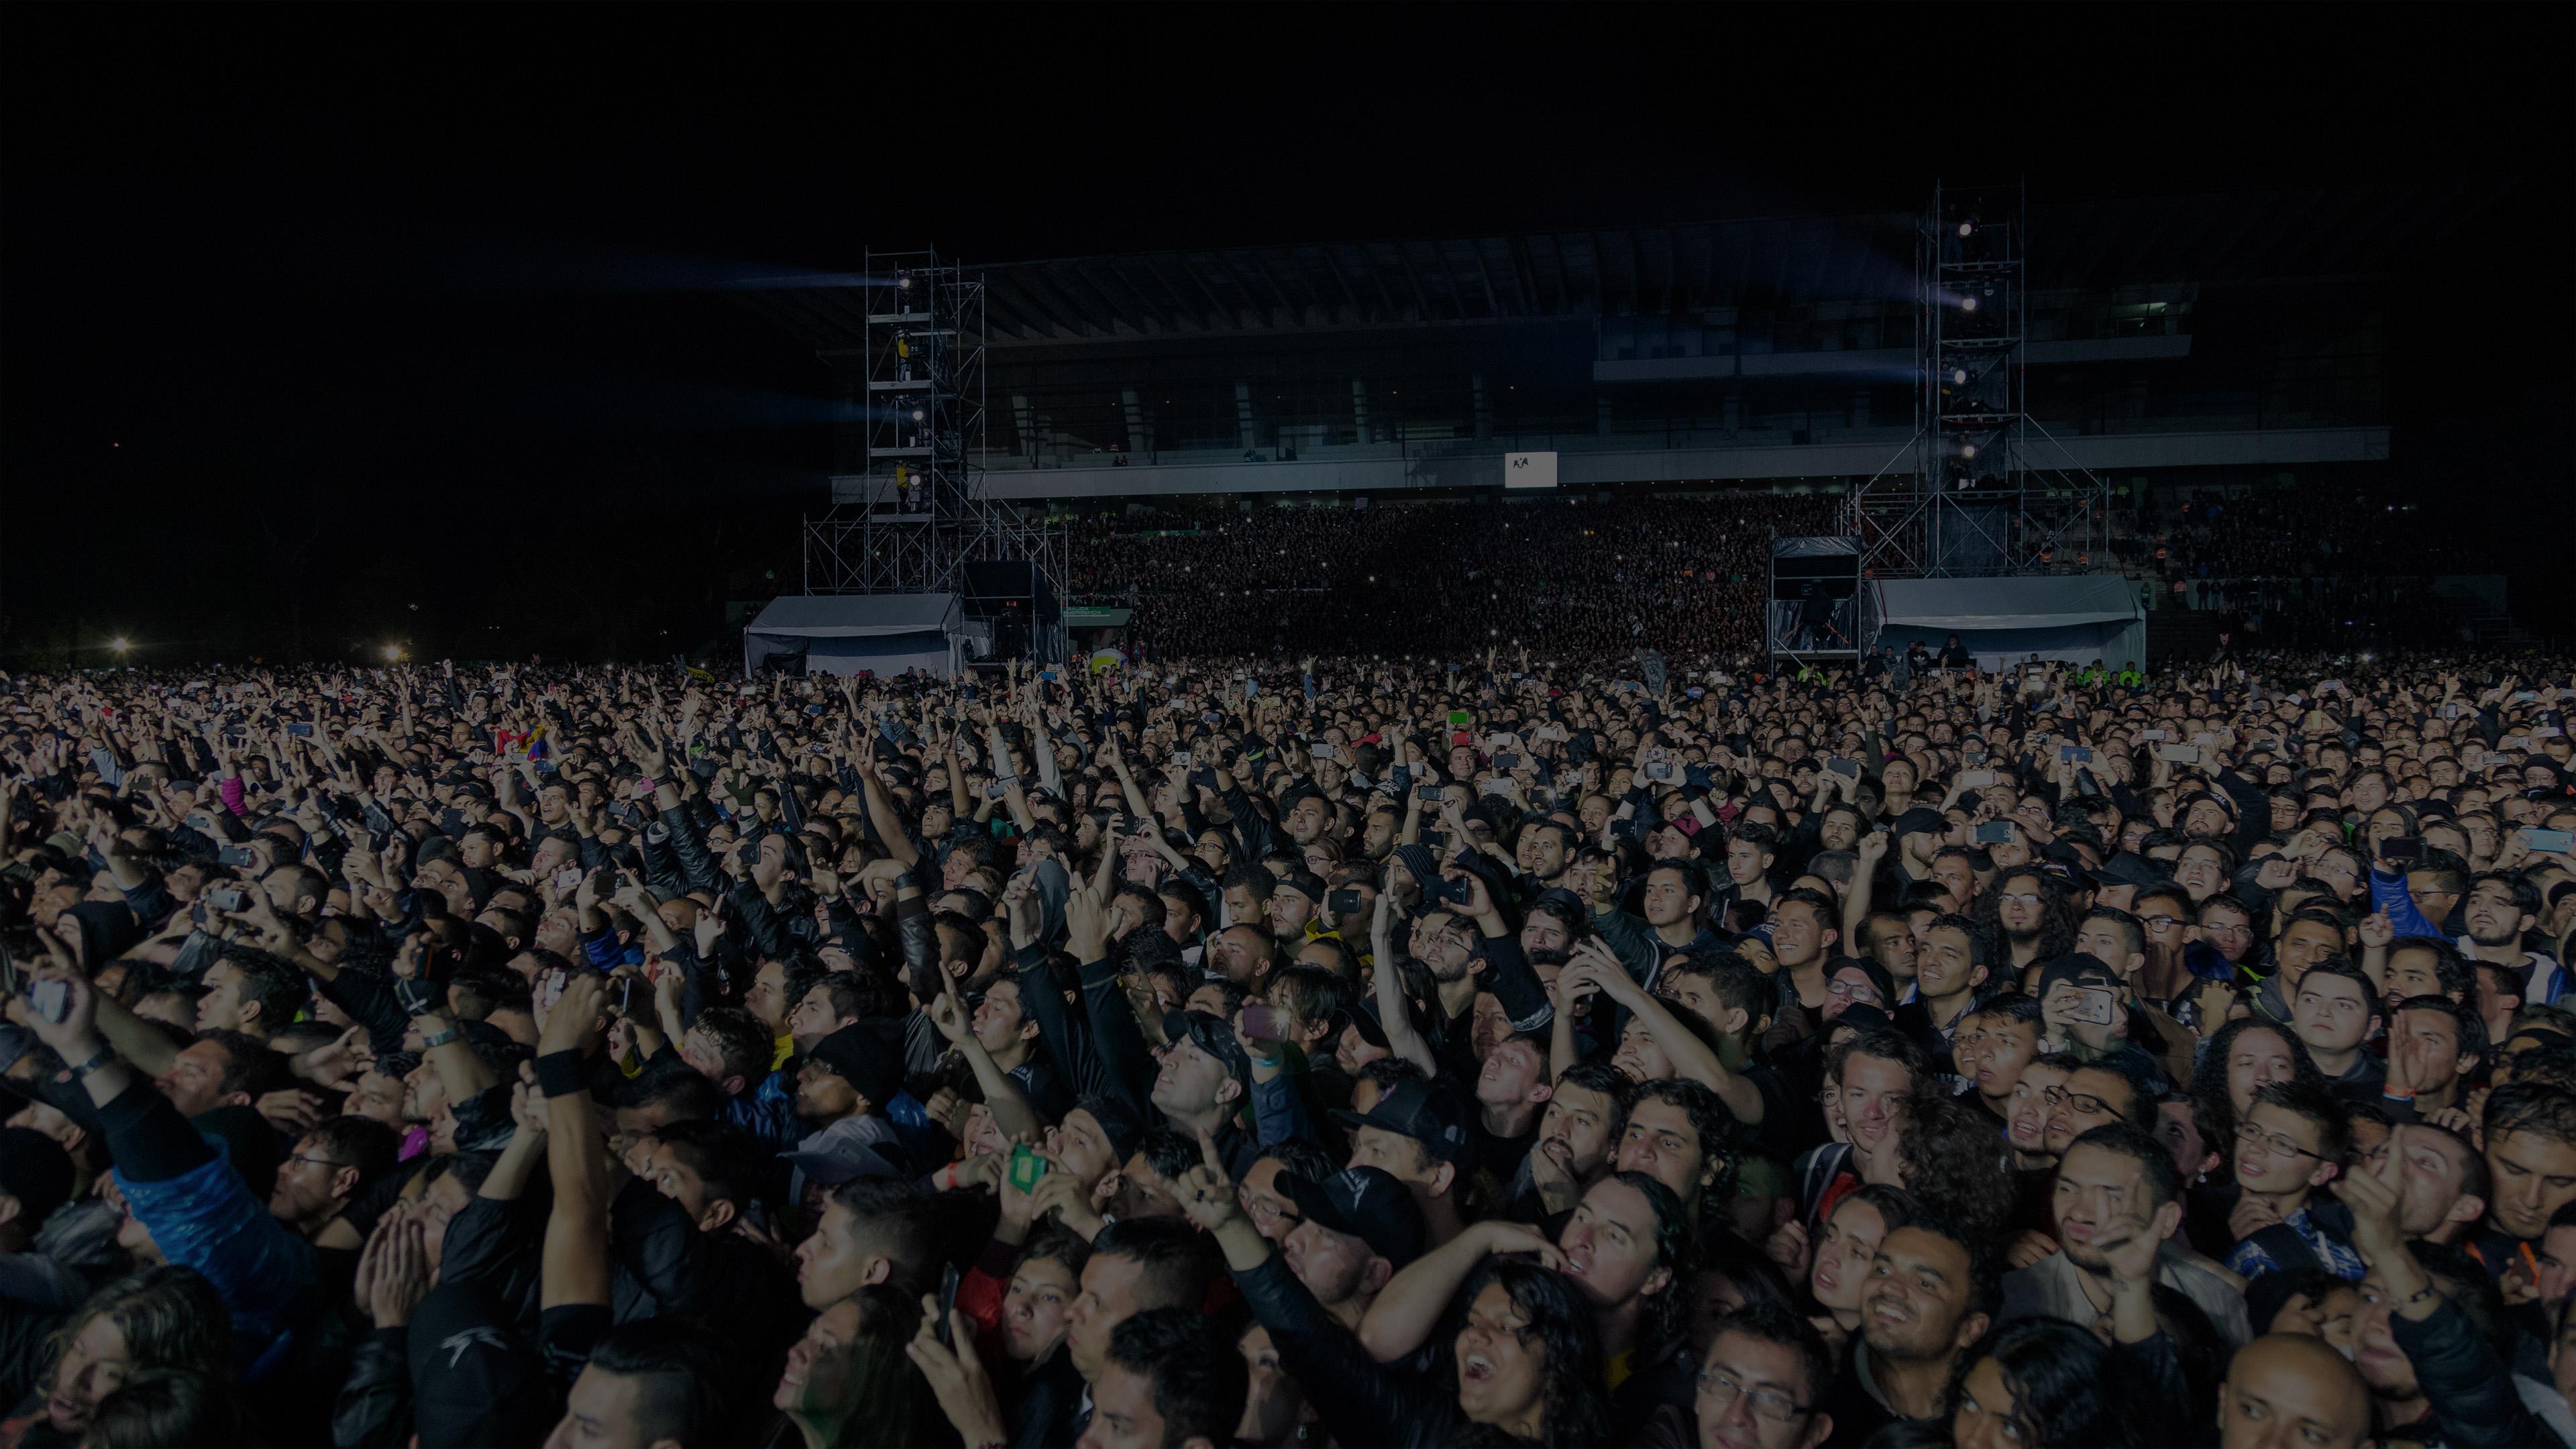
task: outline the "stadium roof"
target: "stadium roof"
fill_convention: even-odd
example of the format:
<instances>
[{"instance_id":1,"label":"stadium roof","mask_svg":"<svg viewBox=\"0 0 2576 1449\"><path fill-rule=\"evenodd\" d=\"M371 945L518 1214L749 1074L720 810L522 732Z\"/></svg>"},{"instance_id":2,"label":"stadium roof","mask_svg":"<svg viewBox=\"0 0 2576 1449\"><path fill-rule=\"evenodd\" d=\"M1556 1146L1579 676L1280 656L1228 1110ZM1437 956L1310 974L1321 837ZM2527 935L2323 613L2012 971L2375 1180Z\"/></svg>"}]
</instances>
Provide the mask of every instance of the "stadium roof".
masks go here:
<instances>
[{"instance_id":1,"label":"stadium roof","mask_svg":"<svg viewBox=\"0 0 2576 1449\"><path fill-rule=\"evenodd\" d=\"M998 347L1161 338L1276 335L1315 330L1558 319L1602 315L1678 315L1766 300L1906 298L1912 294L1915 213L1795 216L1405 241L1312 243L1035 260L985 266L988 343ZM2459 177L2032 206L2030 232L2031 283L2039 289L2172 282L2212 283L2373 273L2484 207L2512 183ZM828 287L749 290L743 300L830 351L860 346L863 329L855 295Z\"/></svg>"}]
</instances>

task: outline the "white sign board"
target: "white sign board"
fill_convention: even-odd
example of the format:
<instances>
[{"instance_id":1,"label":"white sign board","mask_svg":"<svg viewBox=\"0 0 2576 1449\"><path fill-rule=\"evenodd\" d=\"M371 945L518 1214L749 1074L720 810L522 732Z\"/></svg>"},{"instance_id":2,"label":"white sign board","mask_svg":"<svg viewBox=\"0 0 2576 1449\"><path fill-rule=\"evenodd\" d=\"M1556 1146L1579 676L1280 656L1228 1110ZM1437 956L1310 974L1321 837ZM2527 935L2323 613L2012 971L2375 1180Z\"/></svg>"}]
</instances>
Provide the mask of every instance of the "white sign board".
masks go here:
<instances>
[{"instance_id":1,"label":"white sign board","mask_svg":"<svg viewBox=\"0 0 2576 1449\"><path fill-rule=\"evenodd\" d=\"M1555 451L1506 453L1505 484L1508 489L1536 489L1557 487L1558 456Z\"/></svg>"}]
</instances>

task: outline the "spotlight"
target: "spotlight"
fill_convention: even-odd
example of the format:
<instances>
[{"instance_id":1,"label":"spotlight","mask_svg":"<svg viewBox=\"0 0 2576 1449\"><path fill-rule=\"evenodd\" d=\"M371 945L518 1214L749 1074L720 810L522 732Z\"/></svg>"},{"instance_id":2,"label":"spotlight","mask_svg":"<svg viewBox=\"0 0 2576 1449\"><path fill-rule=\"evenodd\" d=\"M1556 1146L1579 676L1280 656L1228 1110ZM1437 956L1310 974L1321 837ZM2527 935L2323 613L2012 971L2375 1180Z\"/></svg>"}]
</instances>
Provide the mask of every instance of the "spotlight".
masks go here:
<instances>
[{"instance_id":1,"label":"spotlight","mask_svg":"<svg viewBox=\"0 0 2576 1449\"><path fill-rule=\"evenodd\" d=\"M1972 444L1968 444L1963 446L1962 452L1964 457L1971 458L1975 457L1978 449Z\"/></svg>"},{"instance_id":2,"label":"spotlight","mask_svg":"<svg viewBox=\"0 0 2576 1449\"><path fill-rule=\"evenodd\" d=\"M909 290L913 284L913 280L909 273L898 275L897 283L898 289Z\"/></svg>"},{"instance_id":3,"label":"spotlight","mask_svg":"<svg viewBox=\"0 0 2576 1449\"><path fill-rule=\"evenodd\" d=\"M1972 295L1963 299L1961 305L1963 310L1971 312L1977 310L1979 303L1978 298Z\"/></svg>"},{"instance_id":4,"label":"spotlight","mask_svg":"<svg viewBox=\"0 0 2576 1449\"><path fill-rule=\"evenodd\" d=\"M923 420L925 413L923 409L915 408L912 412L911 417L916 421Z\"/></svg>"},{"instance_id":5,"label":"spotlight","mask_svg":"<svg viewBox=\"0 0 2576 1449\"><path fill-rule=\"evenodd\" d=\"M108 642L108 646L113 653L124 654L130 650L131 644L129 639L121 635L113 638Z\"/></svg>"},{"instance_id":6,"label":"spotlight","mask_svg":"<svg viewBox=\"0 0 2576 1449\"><path fill-rule=\"evenodd\" d=\"M1974 229L1974 223L1967 221L1962 221L1958 226L1958 235L1962 237L1970 236Z\"/></svg>"},{"instance_id":7,"label":"spotlight","mask_svg":"<svg viewBox=\"0 0 2576 1449\"><path fill-rule=\"evenodd\" d=\"M1965 385L1969 379L1966 369L1954 369L1953 376L1954 385Z\"/></svg>"},{"instance_id":8,"label":"spotlight","mask_svg":"<svg viewBox=\"0 0 2576 1449\"><path fill-rule=\"evenodd\" d=\"M382 655L387 662L401 662L404 652L400 646L395 644L386 644L382 650Z\"/></svg>"}]
</instances>

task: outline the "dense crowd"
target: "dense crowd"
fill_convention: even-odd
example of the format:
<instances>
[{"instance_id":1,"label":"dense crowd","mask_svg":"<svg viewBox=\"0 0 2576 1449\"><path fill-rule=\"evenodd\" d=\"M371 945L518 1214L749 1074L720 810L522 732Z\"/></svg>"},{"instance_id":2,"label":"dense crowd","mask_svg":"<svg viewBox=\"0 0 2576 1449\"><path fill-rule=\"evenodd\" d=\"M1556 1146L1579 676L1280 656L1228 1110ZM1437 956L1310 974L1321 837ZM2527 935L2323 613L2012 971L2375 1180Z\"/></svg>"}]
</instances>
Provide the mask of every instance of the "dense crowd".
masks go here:
<instances>
[{"instance_id":1,"label":"dense crowd","mask_svg":"<svg viewBox=\"0 0 2576 1449\"><path fill-rule=\"evenodd\" d=\"M1710 500L1666 498L1541 503L1500 508L1443 503L1343 508L1201 509L1138 514L1077 524L1075 593L1133 591L1142 605L1134 638L1150 657L1206 652L1213 639L1247 652L1328 649L1350 654L1450 652L1520 644L1561 653L1617 654L1640 648L1731 656L1758 651L1771 538L1831 532L1838 500L1820 495Z\"/></svg>"},{"instance_id":2,"label":"dense crowd","mask_svg":"<svg viewBox=\"0 0 2576 1449\"><path fill-rule=\"evenodd\" d=\"M0 681L0 938L8 954L0 1058L0 1449L240 1446L1608 1446L2576 1446L2576 1013L2563 1004L2576 928L2567 660L2255 657L2138 684L2085 668L1757 676L1678 659L1658 690L1612 677L1628 623L1612 617L1572 644L1097 672L733 684L637 670L518 667L22 676ZM1508 611L1450 546L1420 555L1412 626L1464 641L1586 572L1509 579ZM1661 576L1741 565L1718 538L1656 556L1615 512L1580 546ZM1324 520L1253 517L1203 547L1230 567ZM1362 567L1388 515L1353 514L1299 566Z\"/></svg>"}]
</instances>

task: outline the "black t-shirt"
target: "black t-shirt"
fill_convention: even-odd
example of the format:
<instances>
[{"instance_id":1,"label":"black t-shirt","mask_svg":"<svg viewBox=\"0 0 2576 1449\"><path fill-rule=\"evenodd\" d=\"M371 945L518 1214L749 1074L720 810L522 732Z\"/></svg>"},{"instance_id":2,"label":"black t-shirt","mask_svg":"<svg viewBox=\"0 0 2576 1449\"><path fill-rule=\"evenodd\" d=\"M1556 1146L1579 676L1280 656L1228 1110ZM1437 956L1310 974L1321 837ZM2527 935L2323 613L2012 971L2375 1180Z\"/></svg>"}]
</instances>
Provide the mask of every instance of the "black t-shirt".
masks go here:
<instances>
[{"instance_id":1,"label":"black t-shirt","mask_svg":"<svg viewBox=\"0 0 2576 1449\"><path fill-rule=\"evenodd\" d=\"M1474 1153L1473 1162L1481 1170L1491 1172L1496 1183L1505 1187L1511 1184L1536 1139L1536 1117L1532 1122L1530 1131L1514 1136L1499 1136L1486 1129L1480 1112L1470 1116L1468 1124L1469 1139Z\"/></svg>"},{"instance_id":2,"label":"black t-shirt","mask_svg":"<svg viewBox=\"0 0 2576 1449\"><path fill-rule=\"evenodd\" d=\"M1843 1349L1841 1368L1824 1400L1832 1418L1832 1429L1824 1443L1825 1449L1865 1445L1880 1429L1897 1422L1928 1423L1932 1421L1901 1421L1867 1389L1858 1356L1864 1347L1856 1334Z\"/></svg>"}]
</instances>

